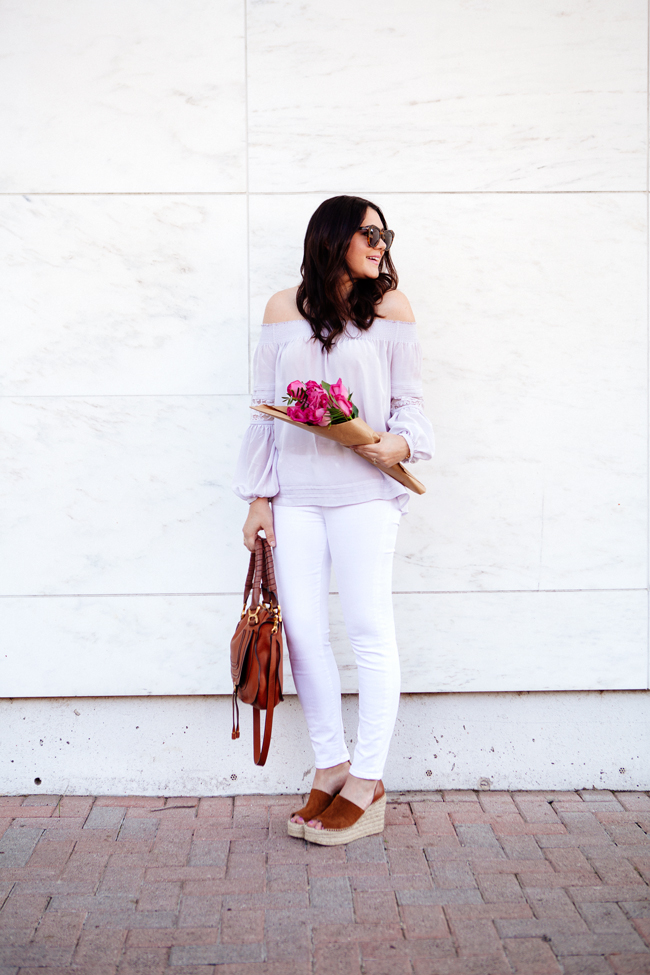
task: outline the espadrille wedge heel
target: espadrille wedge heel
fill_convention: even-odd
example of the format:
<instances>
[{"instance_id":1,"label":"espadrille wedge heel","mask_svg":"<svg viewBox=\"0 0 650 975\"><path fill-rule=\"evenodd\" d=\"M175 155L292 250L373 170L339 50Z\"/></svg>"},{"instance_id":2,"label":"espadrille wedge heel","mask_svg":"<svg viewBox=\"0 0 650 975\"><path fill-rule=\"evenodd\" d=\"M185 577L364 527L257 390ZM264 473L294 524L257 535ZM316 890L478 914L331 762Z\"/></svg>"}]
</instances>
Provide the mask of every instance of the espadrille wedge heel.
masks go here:
<instances>
[{"instance_id":1,"label":"espadrille wedge heel","mask_svg":"<svg viewBox=\"0 0 650 975\"><path fill-rule=\"evenodd\" d=\"M376 785L374 799L370 806L365 810L339 795L335 797L331 803L323 813L314 818L318 818L324 827L320 829L304 825L304 838L308 841L316 844L329 846L340 845L351 842L362 837L381 833L384 829L386 798L383 784L380 780Z\"/></svg>"},{"instance_id":2,"label":"espadrille wedge heel","mask_svg":"<svg viewBox=\"0 0 650 975\"><path fill-rule=\"evenodd\" d=\"M320 816L326 810L333 800L334 796L324 791L312 788L307 803L303 808L291 813L290 817L287 824L288 831L288 835L297 838L304 838L304 833L305 823ZM294 823L290 818L296 815L302 816L304 823Z\"/></svg>"}]
</instances>

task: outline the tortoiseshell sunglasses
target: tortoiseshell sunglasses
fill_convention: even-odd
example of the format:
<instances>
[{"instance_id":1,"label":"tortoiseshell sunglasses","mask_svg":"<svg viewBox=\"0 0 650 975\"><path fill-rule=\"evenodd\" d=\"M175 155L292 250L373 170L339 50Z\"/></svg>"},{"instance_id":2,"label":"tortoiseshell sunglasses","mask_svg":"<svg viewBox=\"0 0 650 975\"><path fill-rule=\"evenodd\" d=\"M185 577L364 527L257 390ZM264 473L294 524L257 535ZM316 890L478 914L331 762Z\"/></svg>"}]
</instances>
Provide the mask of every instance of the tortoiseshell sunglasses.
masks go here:
<instances>
[{"instance_id":1,"label":"tortoiseshell sunglasses","mask_svg":"<svg viewBox=\"0 0 650 975\"><path fill-rule=\"evenodd\" d=\"M380 239L384 240L387 252L390 248L395 236L393 231L386 229L381 229L373 225L370 225L359 228L359 232L364 234L370 247L376 248Z\"/></svg>"}]
</instances>

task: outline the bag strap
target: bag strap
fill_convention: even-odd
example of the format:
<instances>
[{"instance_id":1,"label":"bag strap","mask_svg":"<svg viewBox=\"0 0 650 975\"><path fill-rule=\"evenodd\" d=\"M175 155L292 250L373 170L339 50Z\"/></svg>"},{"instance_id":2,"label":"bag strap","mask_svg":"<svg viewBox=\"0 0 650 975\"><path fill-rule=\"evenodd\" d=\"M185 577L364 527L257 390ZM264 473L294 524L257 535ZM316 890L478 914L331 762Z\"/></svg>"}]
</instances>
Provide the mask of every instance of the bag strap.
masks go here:
<instances>
[{"instance_id":1,"label":"bag strap","mask_svg":"<svg viewBox=\"0 0 650 975\"><path fill-rule=\"evenodd\" d=\"M274 606L278 605L277 591L272 550L267 540L258 535L256 541L254 551L251 553L243 597L243 605L246 606L251 592L253 593L252 606L259 605L261 594L265 597L270 604Z\"/></svg>"},{"instance_id":2,"label":"bag strap","mask_svg":"<svg viewBox=\"0 0 650 975\"><path fill-rule=\"evenodd\" d=\"M253 590L252 605L256 606L260 603L262 583L264 572L264 541L259 535L256 537L255 548L253 555L254 559L254 567Z\"/></svg>"},{"instance_id":3,"label":"bag strap","mask_svg":"<svg viewBox=\"0 0 650 975\"><path fill-rule=\"evenodd\" d=\"M277 640L272 639L272 645L269 672L269 676L275 678L275 687L271 688L269 681L268 695L269 694L265 720L263 743L260 749L260 712L258 708L253 708L253 751L255 764L259 766L265 765L270 745L275 703L275 691L279 681L278 674L279 665L278 654L279 645Z\"/></svg>"},{"instance_id":4,"label":"bag strap","mask_svg":"<svg viewBox=\"0 0 650 975\"><path fill-rule=\"evenodd\" d=\"M244 600L245 606L251 589L248 584L250 579L253 594L252 606L259 605L261 595L273 606L278 606L277 590L274 569L272 549L267 540L258 535L255 544L255 549L251 556Z\"/></svg>"},{"instance_id":5,"label":"bag strap","mask_svg":"<svg viewBox=\"0 0 650 975\"><path fill-rule=\"evenodd\" d=\"M264 559L263 574L263 578L266 584L265 588L273 595L275 603L277 604L277 586L275 577L274 566L273 553L270 545L265 538L263 541L263 555Z\"/></svg>"},{"instance_id":6,"label":"bag strap","mask_svg":"<svg viewBox=\"0 0 650 975\"><path fill-rule=\"evenodd\" d=\"M253 551L250 557L248 570L244 589L243 602L244 608L246 605L253 586L254 576L257 562L256 555L256 551Z\"/></svg>"}]
</instances>

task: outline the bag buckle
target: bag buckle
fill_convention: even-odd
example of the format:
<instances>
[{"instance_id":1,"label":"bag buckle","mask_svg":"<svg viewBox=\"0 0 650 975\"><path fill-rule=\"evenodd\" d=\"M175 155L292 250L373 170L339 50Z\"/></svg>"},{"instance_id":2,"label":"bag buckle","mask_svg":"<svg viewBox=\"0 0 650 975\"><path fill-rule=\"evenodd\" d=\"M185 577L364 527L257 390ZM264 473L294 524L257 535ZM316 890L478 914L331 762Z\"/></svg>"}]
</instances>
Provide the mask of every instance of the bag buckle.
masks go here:
<instances>
[{"instance_id":1,"label":"bag buckle","mask_svg":"<svg viewBox=\"0 0 650 975\"><path fill-rule=\"evenodd\" d=\"M255 610L248 610L248 623L257 625L259 622L259 618L260 606L258 605Z\"/></svg>"},{"instance_id":2,"label":"bag buckle","mask_svg":"<svg viewBox=\"0 0 650 975\"><path fill-rule=\"evenodd\" d=\"M282 622L281 606L277 605L277 607L273 610L274 616L274 624L272 630L272 634L277 634L279 626Z\"/></svg>"}]
</instances>

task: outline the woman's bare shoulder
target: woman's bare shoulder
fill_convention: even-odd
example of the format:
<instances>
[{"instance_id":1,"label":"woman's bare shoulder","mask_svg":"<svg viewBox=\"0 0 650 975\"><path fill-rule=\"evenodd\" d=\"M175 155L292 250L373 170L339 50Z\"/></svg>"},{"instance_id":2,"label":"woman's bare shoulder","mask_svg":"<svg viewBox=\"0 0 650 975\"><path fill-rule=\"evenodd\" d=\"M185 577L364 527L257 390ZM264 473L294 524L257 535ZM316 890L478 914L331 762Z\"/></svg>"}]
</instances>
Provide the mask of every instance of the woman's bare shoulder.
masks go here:
<instances>
[{"instance_id":1,"label":"woman's bare shoulder","mask_svg":"<svg viewBox=\"0 0 650 975\"><path fill-rule=\"evenodd\" d=\"M398 290L392 290L385 293L381 301L377 306L377 310L382 317L391 320L396 321L413 322L415 319L411 306L408 299L404 293Z\"/></svg>"},{"instance_id":2,"label":"woman's bare shoulder","mask_svg":"<svg viewBox=\"0 0 650 975\"><path fill-rule=\"evenodd\" d=\"M270 324L274 323L294 320L301 317L296 304L296 294L299 286L295 286L276 293L271 298L267 304L263 320L264 324Z\"/></svg>"}]
</instances>

